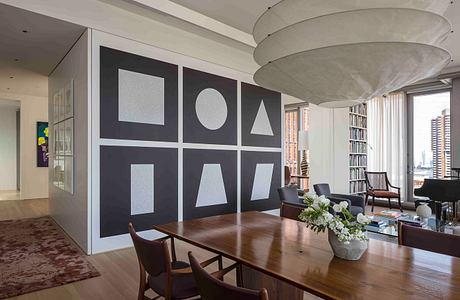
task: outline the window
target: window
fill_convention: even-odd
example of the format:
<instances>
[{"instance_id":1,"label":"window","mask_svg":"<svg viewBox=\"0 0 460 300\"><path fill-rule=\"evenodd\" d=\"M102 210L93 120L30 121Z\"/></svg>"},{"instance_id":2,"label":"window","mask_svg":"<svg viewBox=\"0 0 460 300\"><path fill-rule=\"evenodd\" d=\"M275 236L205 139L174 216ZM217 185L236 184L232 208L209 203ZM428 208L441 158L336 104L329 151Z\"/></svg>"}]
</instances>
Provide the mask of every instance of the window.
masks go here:
<instances>
[{"instance_id":1,"label":"window","mask_svg":"<svg viewBox=\"0 0 460 300\"><path fill-rule=\"evenodd\" d=\"M450 143L450 91L425 94L414 95L412 99L413 113L412 135L413 151L408 155L412 155L412 168L413 172L409 172L409 180L412 181L413 188L418 188L422 185L425 178L443 178L450 175L451 162Z\"/></svg>"},{"instance_id":2,"label":"window","mask_svg":"<svg viewBox=\"0 0 460 300\"><path fill-rule=\"evenodd\" d=\"M298 150L298 130L308 130L308 106L302 106L300 107L290 108L286 108L285 113L285 120L284 145L285 161L285 165L289 167L291 171L291 174L301 174L300 168L301 154ZM308 187L308 180L301 180L300 183L301 187ZM308 152L307 154L307 161L308 159Z\"/></svg>"}]
</instances>

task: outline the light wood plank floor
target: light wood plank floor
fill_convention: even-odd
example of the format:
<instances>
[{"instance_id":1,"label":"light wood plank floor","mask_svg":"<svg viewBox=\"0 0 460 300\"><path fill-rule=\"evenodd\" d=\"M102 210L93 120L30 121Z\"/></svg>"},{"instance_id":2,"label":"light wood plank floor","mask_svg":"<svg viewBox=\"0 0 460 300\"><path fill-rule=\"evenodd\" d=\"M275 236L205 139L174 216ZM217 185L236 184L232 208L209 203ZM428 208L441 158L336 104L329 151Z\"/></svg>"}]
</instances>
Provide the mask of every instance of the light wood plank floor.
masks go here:
<instances>
[{"instance_id":1,"label":"light wood plank floor","mask_svg":"<svg viewBox=\"0 0 460 300\"><path fill-rule=\"evenodd\" d=\"M43 290L15 297L9 299L22 300L75 300L80 299L89 300L108 299L113 300L132 299L136 299L137 295L138 279L138 262L133 248L129 248L95 255L88 256L89 261L98 269L102 276L77 282L62 286ZM40 217L48 214L48 199L37 199L35 200L7 201L0 201L0 220ZM213 254L193 246L177 240L176 245L177 254L179 259L187 261L187 252L192 251L199 260L204 260L213 256ZM230 283L235 284L235 275L233 271L226 276L225 281ZM309 294L305 293L304 300L314 300L319 298ZM216 266L211 266L208 271L218 270ZM228 266L231 262L227 260L223 264Z\"/></svg>"}]
</instances>

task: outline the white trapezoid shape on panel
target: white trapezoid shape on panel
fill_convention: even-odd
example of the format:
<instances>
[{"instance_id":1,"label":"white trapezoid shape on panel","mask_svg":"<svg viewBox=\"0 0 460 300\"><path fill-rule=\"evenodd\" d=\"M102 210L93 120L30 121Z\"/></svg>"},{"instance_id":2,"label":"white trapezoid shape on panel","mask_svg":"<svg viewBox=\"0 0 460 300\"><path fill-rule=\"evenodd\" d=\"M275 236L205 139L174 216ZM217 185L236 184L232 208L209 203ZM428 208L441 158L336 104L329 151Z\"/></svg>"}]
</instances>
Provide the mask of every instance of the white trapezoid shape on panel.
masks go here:
<instances>
[{"instance_id":1,"label":"white trapezoid shape on panel","mask_svg":"<svg viewBox=\"0 0 460 300\"><path fill-rule=\"evenodd\" d=\"M206 88L200 92L196 99L195 108L197 116L201 124L205 127L210 130L216 130L222 127L226 123L228 113L227 106L224 96L218 91L214 89L210 88Z\"/></svg>"},{"instance_id":2,"label":"white trapezoid shape on panel","mask_svg":"<svg viewBox=\"0 0 460 300\"><path fill-rule=\"evenodd\" d=\"M251 201L256 200L261 200L268 199L269 197L274 166L273 163L264 164L266 163L259 163L256 165L256 169L253 184L251 196Z\"/></svg>"},{"instance_id":3,"label":"white trapezoid shape on panel","mask_svg":"<svg viewBox=\"0 0 460 300\"><path fill-rule=\"evenodd\" d=\"M267 112L264 103L264 101L262 100L259 107L257 114L250 133L256 135L274 136L273 132Z\"/></svg>"},{"instance_id":4,"label":"white trapezoid shape on panel","mask_svg":"<svg viewBox=\"0 0 460 300\"><path fill-rule=\"evenodd\" d=\"M131 215L145 214L154 212L154 164L131 164L131 180L130 184L131 188Z\"/></svg>"},{"instance_id":5,"label":"white trapezoid shape on panel","mask_svg":"<svg viewBox=\"0 0 460 300\"><path fill-rule=\"evenodd\" d=\"M164 78L154 76L126 70L118 69L119 83L119 97L118 105L119 109L118 116L119 121L160 125L165 125L165 120L164 113L165 108L164 89Z\"/></svg>"},{"instance_id":6,"label":"white trapezoid shape on panel","mask_svg":"<svg viewBox=\"0 0 460 300\"><path fill-rule=\"evenodd\" d=\"M223 204L227 204L227 198L224 183L223 176L220 164L204 164L200 182L196 204L196 207L202 207Z\"/></svg>"}]
</instances>

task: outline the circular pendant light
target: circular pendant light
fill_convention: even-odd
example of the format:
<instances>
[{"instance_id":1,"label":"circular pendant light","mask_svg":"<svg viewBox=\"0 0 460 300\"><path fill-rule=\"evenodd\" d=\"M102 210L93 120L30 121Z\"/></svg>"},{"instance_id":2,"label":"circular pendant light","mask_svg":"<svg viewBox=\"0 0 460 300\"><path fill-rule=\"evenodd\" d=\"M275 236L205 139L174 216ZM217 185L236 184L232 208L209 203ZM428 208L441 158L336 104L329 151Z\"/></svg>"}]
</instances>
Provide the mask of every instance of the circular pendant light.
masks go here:
<instances>
[{"instance_id":1,"label":"circular pendant light","mask_svg":"<svg viewBox=\"0 0 460 300\"><path fill-rule=\"evenodd\" d=\"M254 53L255 61L262 66L254 75L254 80L260 85L320 105L330 107L343 107L356 105L376 96L384 94L425 78L437 75L451 60L450 54L439 46L447 37L451 31L451 26L448 20L439 14L448 7L450 1L438 0L398 1L388 0L345 1L341 0L284 0L267 11L258 21L254 29L254 36L258 44Z\"/></svg>"}]
</instances>

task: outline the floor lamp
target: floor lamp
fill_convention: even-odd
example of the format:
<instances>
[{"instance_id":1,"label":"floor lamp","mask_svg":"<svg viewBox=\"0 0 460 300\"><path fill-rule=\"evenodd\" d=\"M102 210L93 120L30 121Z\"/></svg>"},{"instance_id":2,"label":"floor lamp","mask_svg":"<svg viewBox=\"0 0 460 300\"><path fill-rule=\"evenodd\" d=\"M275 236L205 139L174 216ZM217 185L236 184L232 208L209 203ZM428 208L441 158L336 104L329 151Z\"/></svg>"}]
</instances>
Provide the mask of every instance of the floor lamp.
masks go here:
<instances>
[{"instance_id":1,"label":"floor lamp","mask_svg":"<svg viewBox=\"0 0 460 300\"><path fill-rule=\"evenodd\" d=\"M308 131L299 131L298 134L298 150L302 153L302 157L300 165L301 173L301 175L305 176L309 176L309 165L307 159L307 155L306 151L309 150L309 146Z\"/></svg>"}]
</instances>

